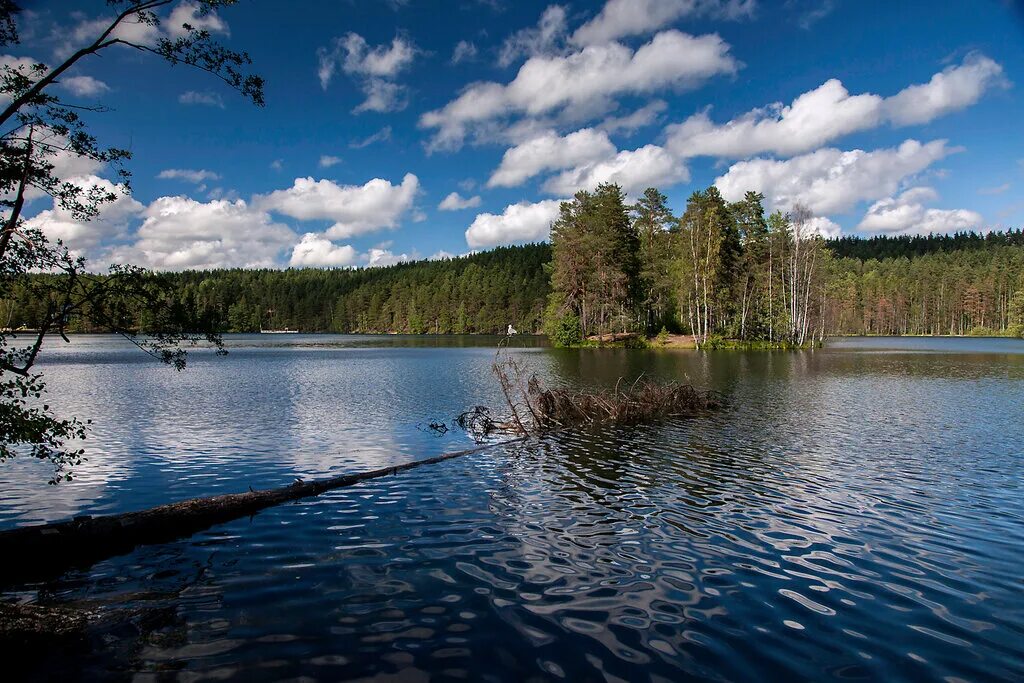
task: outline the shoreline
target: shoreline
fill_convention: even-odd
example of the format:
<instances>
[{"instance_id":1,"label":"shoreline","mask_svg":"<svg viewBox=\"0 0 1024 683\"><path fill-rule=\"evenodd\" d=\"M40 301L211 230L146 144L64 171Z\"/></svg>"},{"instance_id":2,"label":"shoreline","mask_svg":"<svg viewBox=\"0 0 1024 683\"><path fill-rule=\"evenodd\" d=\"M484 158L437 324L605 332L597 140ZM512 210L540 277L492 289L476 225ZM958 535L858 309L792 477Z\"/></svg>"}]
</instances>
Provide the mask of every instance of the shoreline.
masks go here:
<instances>
[{"instance_id":1,"label":"shoreline","mask_svg":"<svg viewBox=\"0 0 1024 683\"><path fill-rule=\"evenodd\" d=\"M447 334L392 332L339 332L318 330L314 331L260 332L219 332L224 336L266 337L280 340L298 336L394 337L415 339L466 338L506 338L502 332ZM955 339L1024 339L1010 334L870 334L830 333L823 339L882 339L886 338ZM630 339L636 340L642 336L637 333L608 333L602 342L601 335L590 335L584 344L566 348L617 348ZM694 335L684 334L671 334L659 341L658 335L643 337L649 348L695 349ZM85 332L67 332L69 338L83 338L108 336L121 337L118 333L105 331ZM753 340L723 339L731 344L760 346L770 344L765 340ZM546 339L544 333L518 333L516 337L533 340ZM31 330L20 330L9 334L15 338L20 334L37 334ZM777 345L772 348L784 348L784 345ZM144 338L144 332L138 335Z\"/></svg>"}]
</instances>

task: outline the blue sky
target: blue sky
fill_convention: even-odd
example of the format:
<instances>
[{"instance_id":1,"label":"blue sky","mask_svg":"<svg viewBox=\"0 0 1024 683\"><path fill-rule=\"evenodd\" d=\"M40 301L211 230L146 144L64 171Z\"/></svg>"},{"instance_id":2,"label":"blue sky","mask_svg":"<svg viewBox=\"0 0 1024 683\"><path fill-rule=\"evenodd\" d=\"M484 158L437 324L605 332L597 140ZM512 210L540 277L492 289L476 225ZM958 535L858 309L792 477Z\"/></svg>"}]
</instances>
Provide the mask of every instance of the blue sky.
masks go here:
<instances>
[{"instance_id":1,"label":"blue sky","mask_svg":"<svg viewBox=\"0 0 1024 683\"><path fill-rule=\"evenodd\" d=\"M1020 84L1024 77L1024 9L1012 2L804 2L800 0L577 0L562 4L505 0L354 0L334 3L245 0L204 21L230 47L247 50L267 83L265 108L257 108L204 74L166 65L123 47L84 61L59 91L73 101L102 103L109 111L88 117L101 142L132 149L133 194L111 205L97 221L83 226L39 196L30 205L33 223L100 265L123 260L164 269L225 266L340 266L381 264L545 238L559 199L608 179L635 195L651 184L664 190L679 214L689 193L715 183L729 199L750 188L764 192L771 208L787 209L799 201L814 210L822 233L869 234L1019 227L1024 221L1024 149ZM25 57L52 64L109 13L104 3L26 2L22 44L0 60L13 68ZM57 167L85 183L105 183L110 169L68 163ZM187 1L162 23L166 33L191 14Z\"/></svg>"}]
</instances>

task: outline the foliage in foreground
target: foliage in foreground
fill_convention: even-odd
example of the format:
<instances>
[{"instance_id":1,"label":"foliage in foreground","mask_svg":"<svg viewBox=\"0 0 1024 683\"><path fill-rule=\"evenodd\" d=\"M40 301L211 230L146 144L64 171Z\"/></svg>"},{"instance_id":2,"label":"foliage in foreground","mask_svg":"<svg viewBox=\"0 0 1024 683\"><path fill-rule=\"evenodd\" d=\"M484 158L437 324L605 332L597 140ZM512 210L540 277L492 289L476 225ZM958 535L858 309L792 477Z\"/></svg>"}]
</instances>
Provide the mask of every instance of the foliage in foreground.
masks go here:
<instances>
[{"instance_id":1,"label":"foliage in foreground","mask_svg":"<svg viewBox=\"0 0 1024 683\"><path fill-rule=\"evenodd\" d=\"M262 78L245 72L250 61L248 55L224 48L204 29L185 24L161 31L161 12L170 8L174 0L107 0L117 15L99 25L96 36L88 36L57 66L14 60L0 68L0 239L0 296L7 321L0 321L0 462L24 453L50 462L55 470L51 483L70 478L69 468L82 462L83 451L66 443L86 437L86 422L57 416L43 399L47 387L41 373L33 370L46 338L56 336L66 339L74 320L121 334L158 359L179 369L186 363L183 345L203 339L219 346L219 338L171 300L163 278L130 266L115 266L103 277L96 276L83 259L26 224L22 211L34 197L49 196L56 208L79 222L94 219L103 206L130 192L130 173L122 165L132 156L128 150L103 147L87 129L85 115L106 111L101 107L66 101L52 89L84 59L100 55L112 48L128 47L173 65L185 65L215 76L257 105L263 104ZM18 44L20 6L9 0L0 1L0 48ZM78 159L115 174L117 182L91 177L64 178L57 173L56 162ZM127 22L151 27L155 40L137 43L117 29ZM201 17L236 0L195 0L189 8ZM15 323L15 301L31 302L31 318ZM138 318L145 312L150 335L138 336Z\"/></svg>"}]
</instances>

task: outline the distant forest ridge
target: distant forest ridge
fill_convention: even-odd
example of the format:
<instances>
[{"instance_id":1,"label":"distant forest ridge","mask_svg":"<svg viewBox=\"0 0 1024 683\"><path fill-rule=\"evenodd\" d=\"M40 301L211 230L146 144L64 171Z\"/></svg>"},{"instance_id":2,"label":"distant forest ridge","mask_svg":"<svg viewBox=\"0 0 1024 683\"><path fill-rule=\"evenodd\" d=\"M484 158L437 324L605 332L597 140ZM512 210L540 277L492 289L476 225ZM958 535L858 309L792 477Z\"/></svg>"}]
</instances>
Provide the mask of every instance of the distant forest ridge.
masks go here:
<instances>
[{"instance_id":1,"label":"distant forest ridge","mask_svg":"<svg viewBox=\"0 0 1024 683\"><path fill-rule=\"evenodd\" d=\"M312 269L232 269L167 273L177 300L173 303L220 332L254 332L272 329L294 329L306 332L444 334L501 333L512 323L521 333L540 333L550 288L551 246L543 243L498 248L452 259L403 263L388 267L332 270ZM845 237L824 241L833 256L827 277L827 334L1019 334L1013 327L1024 300L1024 230L1003 232L916 236ZM0 313L11 327L30 327L46 306L24 289L0 304ZM71 320L68 329L73 332L95 332L78 320ZM139 327L146 328L147 310L134 311Z\"/></svg>"},{"instance_id":2,"label":"distant forest ridge","mask_svg":"<svg viewBox=\"0 0 1024 683\"><path fill-rule=\"evenodd\" d=\"M994 247L1007 246L1024 247L1024 229L1010 229L1004 232L997 231L982 233L972 231L949 234L907 235L890 236L884 235L870 237L848 236L826 240L825 245L836 257L861 259L910 258L938 252L949 252L967 250L982 250Z\"/></svg>"}]
</instances>

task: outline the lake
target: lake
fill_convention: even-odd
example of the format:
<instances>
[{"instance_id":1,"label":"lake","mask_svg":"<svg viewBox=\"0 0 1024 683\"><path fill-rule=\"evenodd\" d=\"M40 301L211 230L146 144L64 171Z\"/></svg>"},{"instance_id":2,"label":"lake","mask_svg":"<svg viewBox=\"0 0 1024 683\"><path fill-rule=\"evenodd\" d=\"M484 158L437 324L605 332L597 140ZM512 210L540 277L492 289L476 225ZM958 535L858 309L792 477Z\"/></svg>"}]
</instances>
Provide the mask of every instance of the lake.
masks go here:
<instances>
[{"instance_id":1,"label":"lake","mask_svg":"<svg viewBox=\"0 0 1024 683\"><path fill-rule=\"evenodd\" d=\"M611 385L621 376L682 380L724 393L729 408L712 416L647 425L566 432L525 444L507 445L270 509L177 542L146 547L50 582L14 587L5 598L47 604L83 602L113 616L86 647L36 664L48 675L133 677L141 672L185 679L280 680L290 678L410 680L826 680L1022 680L1024 666L1024 341L1003 339L836 339L821 350L796 352L554 350L526 337L513 352L550 384ZM496 338L420 338L313 335L231 335L227 358L198 350L179 374L112 337L92 336L48 344L42 357L55 407L95 422L77 480L53 488L45 465L24 459L0 466L0 528L137 509L189 497L247 490L375 468L470 447L474 441L456 429L439 437L423 426L480 404L500 408L501 396L490 372Z\"/></svg>"}]
</instances>

